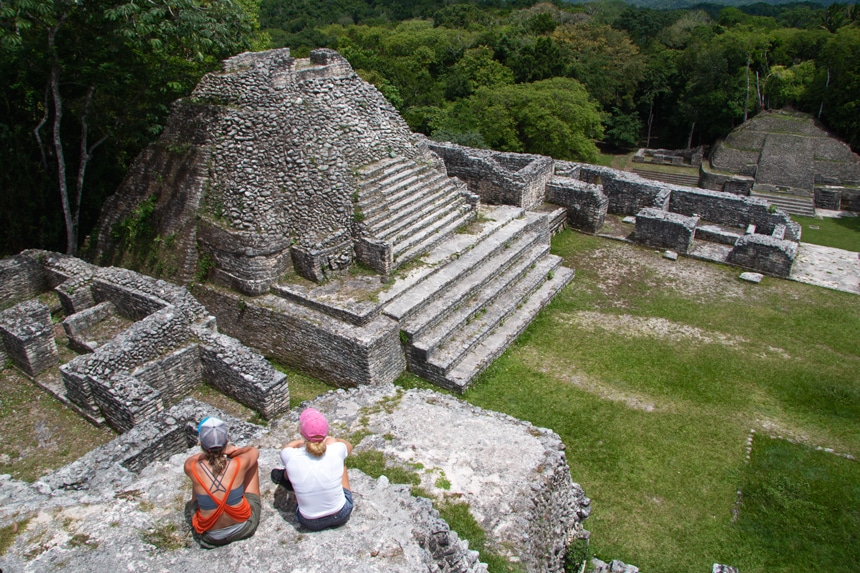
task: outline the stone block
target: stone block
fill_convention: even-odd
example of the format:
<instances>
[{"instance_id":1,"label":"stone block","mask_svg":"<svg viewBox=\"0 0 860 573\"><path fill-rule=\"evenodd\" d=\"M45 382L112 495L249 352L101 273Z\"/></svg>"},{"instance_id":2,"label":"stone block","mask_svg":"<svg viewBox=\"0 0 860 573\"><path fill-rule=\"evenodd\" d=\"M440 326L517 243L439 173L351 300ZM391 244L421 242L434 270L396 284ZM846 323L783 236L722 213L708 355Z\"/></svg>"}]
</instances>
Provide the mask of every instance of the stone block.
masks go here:
<instances>
[{"instance_id":1,"label":"stone block","mask_svg":"<svg viewBox=\"0 0 860 573\"><path fill-rule=\"evenodd\" d=\"M4 308L18 302L22 302L46 291L49 287L43 268L35 258L20 254L0 260L0 308Z\"/></svg>"},{"instance_id":2,"label":"stone block","mask_svg":"<svg viewBox=\"0 0 860 573\"><path fill-rule=\"evenodd\" d=\"M777 239L769 235L751 234L741 237L730 252L727 259L729 263L771 276L786 278L790 276L791 268L796 257L798 246L796 242Z\"/></svg>"},{"instance_id":3,"label":"stone block","mask_svg":"<svg viewBox=\"0 0 860 573\"><path fill-rule=\"evenodd\" d=\"M830 210L840 210L842 201L842 189L837 187L824 187L816 186L814 189L814 203L816 208Z\"/></svg>"},{"instance_id":4,"label":"stone block","mask_svg":"<svg viewBox=\"0 0 860 573\"><path fill-rule=\"evenodd\" d=\"M6 353L13 363L30 376L35 376L59 364L59 357L53 333L53 328L50 310L47 305L36 300L23 302L0 313L0 331Z\"/></svg>"},{"instance_id":5,"label":"stone block","mask_svg":"<svg viewBox=\"0 0 860 573\"><path fill-rule=\"evenodd\" d=\"M590 184L574 179L556 176L550 180L546 187L547 201L563 206L567 209L567 217L568 223L572 228L593 234L601 229L604 223L609 201L599 186Z\"/></svg>"},{"instance_id":6,"label":"stone block","mask_svg":"<svg viewBox=\"0 0 860 573\"><path fill-rule=\"evenodd\" d=\"M686 254L692 241L698 219L697 217L689 217L656 209L646 208L638 212L636 216L636 222L635 241L656 248L669 248L681 254Z\"/></svg>"}]
</instances>

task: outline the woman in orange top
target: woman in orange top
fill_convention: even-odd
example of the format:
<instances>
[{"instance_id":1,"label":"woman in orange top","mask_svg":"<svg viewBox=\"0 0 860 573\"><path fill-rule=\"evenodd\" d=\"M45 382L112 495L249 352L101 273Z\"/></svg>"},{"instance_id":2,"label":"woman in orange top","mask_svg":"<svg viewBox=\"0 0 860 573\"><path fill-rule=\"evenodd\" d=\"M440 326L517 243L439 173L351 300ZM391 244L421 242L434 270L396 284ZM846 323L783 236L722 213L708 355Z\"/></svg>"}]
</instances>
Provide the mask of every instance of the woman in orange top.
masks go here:
<instances>
[{"instance_id":1,"label":"woman in orange top","mask_svg":"<svg viewBox=\"0 0 860 573\"><path fill-rule=\"evenodd\" d=\"M239 448L229 444L226 424L217 418L207 417L198 425L198 436L203 452L189 457L184 464L184 471L192 480L192 498L189 508L193 513L192 523L200 546L210 548L253 536L259 523L261 503L258 469L258 450L251 446Z\"/></svg>"}]
</instances>

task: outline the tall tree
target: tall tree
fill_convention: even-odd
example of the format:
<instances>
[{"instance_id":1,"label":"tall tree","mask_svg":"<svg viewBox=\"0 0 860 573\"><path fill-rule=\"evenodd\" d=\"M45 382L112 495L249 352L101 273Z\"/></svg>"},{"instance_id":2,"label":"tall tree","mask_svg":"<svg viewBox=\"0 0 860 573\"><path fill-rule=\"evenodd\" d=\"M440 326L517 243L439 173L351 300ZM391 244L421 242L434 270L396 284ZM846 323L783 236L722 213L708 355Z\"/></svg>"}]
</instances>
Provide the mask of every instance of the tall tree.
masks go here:
<instances>
[{"instance_id":1,"label":"tall tree","mask_svg":"<svg viewBox=\"0 0 860 573\"><path fill-rule=\"evenodd\" d=\"M217 64L220 59L250 46L253 22L234 0L150 0L142 3L131 0L96 0L88 3L75 0L4 0L0 5L0 48L6 74L14 73L16 92L25 100L34 100L33 94L41 94L38 105L11 104L16 110L14 121L29 121L42 160L34 168L43 170L54 182L61 202L68 254L77 253L80 218L87 172L95 151L110 138L115 138L120 146L148 131L150 137L157 132L171 100L191 88L203 72Z\"/></svg>"}]
</instances>

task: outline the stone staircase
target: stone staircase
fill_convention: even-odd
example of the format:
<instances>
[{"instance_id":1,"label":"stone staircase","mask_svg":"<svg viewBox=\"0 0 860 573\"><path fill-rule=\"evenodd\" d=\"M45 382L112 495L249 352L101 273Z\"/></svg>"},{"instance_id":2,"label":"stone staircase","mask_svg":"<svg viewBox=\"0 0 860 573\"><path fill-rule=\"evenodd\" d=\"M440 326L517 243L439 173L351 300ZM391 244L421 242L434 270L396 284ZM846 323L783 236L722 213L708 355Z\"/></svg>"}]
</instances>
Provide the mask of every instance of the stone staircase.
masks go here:
<instances>
[{"instance_id":1,"label":"stone staircase","mask_svg":"<svg viewBox=\"0 0 860 573\"><path fill-rule=\"evenodd\" d=\"M561 266L560 257L549 254L549 214L528 212L512 207L497 207L489 211L494 223L490 231L475 237L471 243L461 247L448 263L413 281L406 281L391 293L381 312L399 322L409 370L443 388L462 393L476 376L506 349L560 289L573 279L574 271ZM444 252L449 247L441 243L440 250Z\"/></svg>"},{"instance_id":2,"label":"stone staircase","mask_svg":"<svg viewBox=\"0 0 860 573\"><path fill-rule=\"evenodd\" d=\"M654 171L637 167L634 167L632 172L644 178L672 184L694 187L698 187L699 176L690 174L670 173Z\"/></svg>"},{"instance_id":3,"label":"stone staircase","mask_svg":"<svg viewBox=\"0 0 860 573\"><path fill-rule=\"evenodd\" d=\"M770 205L781 209L792 215L815 217L815 212L813 197L788 194L765 193L753 190L752 196L760 197L766 199Z\"/></svg>"},{"instance_id":4,"label":"stone staircase","mask_svg":"<svg viewBox=\"0 0 860 573\"><path fill-rule=\"evenodd\" d=\"M363 167L356 173L359 182L356 197L356 212L361 219L363 238L386 244L391 250L390 268L376 270L387 273L431 249L436 244L458 228L474 219L476 199L458 179L448 177L444 170L431 163L419 163L403 157L385 159Z\"/></svg>"}]
</instances>

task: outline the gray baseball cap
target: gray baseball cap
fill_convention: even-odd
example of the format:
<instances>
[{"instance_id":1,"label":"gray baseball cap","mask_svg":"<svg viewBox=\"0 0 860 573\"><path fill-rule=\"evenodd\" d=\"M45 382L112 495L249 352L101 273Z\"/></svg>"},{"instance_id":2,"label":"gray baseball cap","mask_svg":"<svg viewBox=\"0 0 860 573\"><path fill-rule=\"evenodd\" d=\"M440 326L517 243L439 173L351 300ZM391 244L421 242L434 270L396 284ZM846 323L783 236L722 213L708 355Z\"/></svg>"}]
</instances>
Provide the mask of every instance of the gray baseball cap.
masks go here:
<instances>
[{"instance_id":1,"label":"gray baseball cap","mask_svg":"<svg viewBox=\"0 0 860 573\"><path fill-rule=\"evenodd\" d=\"M214 417L206 417L200 423L198 427L198 435L201 447L207 451L223 449L227 444L229 438L226 423L219 419Z\"/></svg>"}]
</instances>

